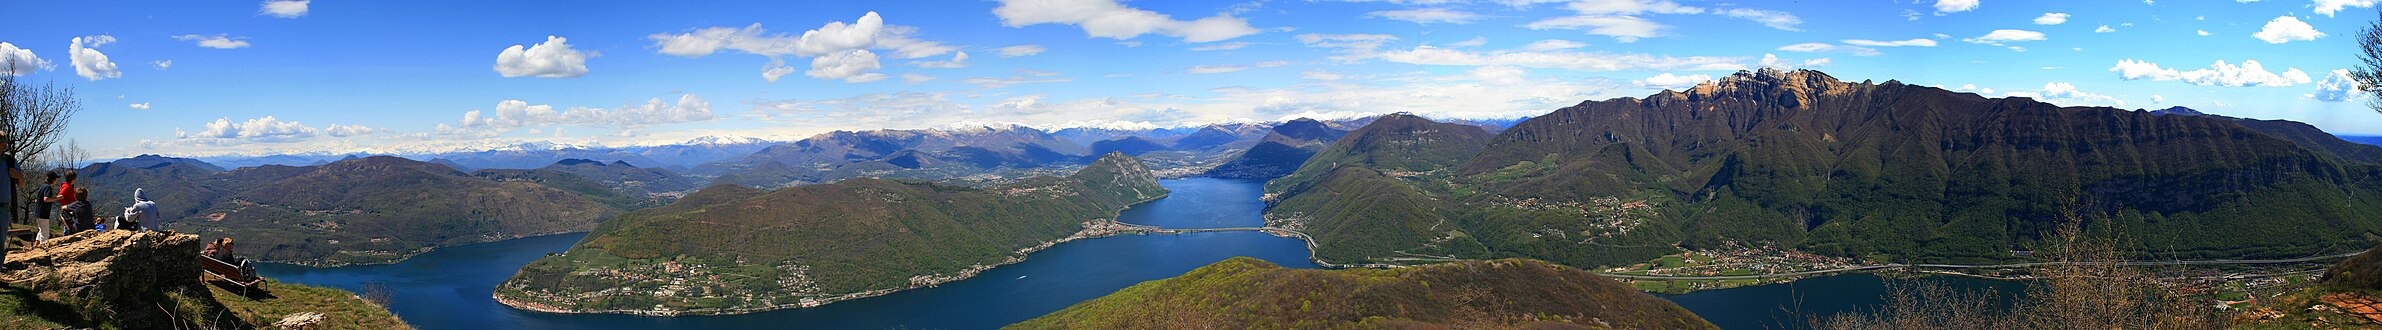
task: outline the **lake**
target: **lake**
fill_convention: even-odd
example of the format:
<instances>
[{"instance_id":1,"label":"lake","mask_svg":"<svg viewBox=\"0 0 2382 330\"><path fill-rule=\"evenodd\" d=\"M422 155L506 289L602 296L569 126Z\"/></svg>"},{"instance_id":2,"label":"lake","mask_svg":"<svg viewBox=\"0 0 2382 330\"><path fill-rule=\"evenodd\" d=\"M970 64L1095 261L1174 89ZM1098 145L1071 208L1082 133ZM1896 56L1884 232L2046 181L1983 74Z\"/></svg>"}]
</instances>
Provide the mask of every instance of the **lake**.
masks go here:
<instances>
[{"instance_id":1,"label":"lake","mask_svg":"<svg viewBox=\"0 0 2382 330\"><path fill-rule=\"evenodd\" d=\"M426 329L642 329L653 328L988 329L1036 317L1144 281L1167 278L1234 256L1251 256L1289 267L1314 268L1302 241L1254 232L1220 232L1169 235L1121 236L1068 242L1033 254L1024 262L993 268L974 278L933 287L807 308L737 315L666 318L618 315L550 314L513 310L492 301L493 288L514 274L520 267L548 253L564 251L586 234L553 235L439 249L396 264L319 268L275 264L259 267L263 275L287 282L328 286L359 292L374 282L391 290L391 309L410 324ZM1124 222L1178 228L1251 227L1262 226L1262 182L1203 178L1163 181L1172 192L1167 198L1134 206L1119 217Z\"/></svg>"},{"instance_id":2,"label":"lake","mask_svg":"<svg viewBox=\"0 0 2382 330\"><path fill-rule=\"evenodd\" d=\"M368 284L386 287L392 293L390 309L410 324L426 329L634 329L663 328L724 329L770 328L833 329L989 329L1035 317L1142 282L1179 275L1192 269L1235 256L1251 256L1289 267L1314 268L1302 241L1254 232L1220 232L1170 235L1122 236L1067 242L1033 254L1025 262L993 268L974 278L938 286L808 308L725 316L659 317L536 313L506 308L491 299L493 288L513 275L518 268L548 253L564 251L586 234L553 235L439 249L396 264L323 268L271 264L259 267L262 274L286 282L329 286L362 293ZM1804 310L1821 315L1880 304L1887 279L1860 274L1809 279L1787 284L1716 290L1665 297L1729 329L1761 329L1776 324L1782 307L1795 306L1798 295ZM1262 181L1196 178L1162 181L1172 192L1170 197L1134 206L1120 214L1122 222L1175 228L1261 227ZM1990 281L1954 279L1955 286L2000 285Z\"/></svg>"}]
</instances>

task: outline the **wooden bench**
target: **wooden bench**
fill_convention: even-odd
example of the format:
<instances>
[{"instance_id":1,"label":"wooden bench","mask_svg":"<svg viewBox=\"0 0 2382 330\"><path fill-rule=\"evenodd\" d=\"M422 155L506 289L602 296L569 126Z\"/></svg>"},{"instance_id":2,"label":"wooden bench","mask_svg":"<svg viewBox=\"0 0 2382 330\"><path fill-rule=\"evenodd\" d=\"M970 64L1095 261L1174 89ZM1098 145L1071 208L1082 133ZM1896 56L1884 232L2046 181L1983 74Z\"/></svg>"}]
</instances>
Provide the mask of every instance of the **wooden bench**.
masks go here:
<instances>
[{"instance_id":1,"label":"wooden bench","mask_svg":"<svg viewBox=\"0 0 2382 330\"><path fill-rule=\"evenodd\" d=\"M263 278L253 273L252 269L201 254L198 258L204 272L208 274L246 290L263 291Z\"/></svg>"}]
</instances>

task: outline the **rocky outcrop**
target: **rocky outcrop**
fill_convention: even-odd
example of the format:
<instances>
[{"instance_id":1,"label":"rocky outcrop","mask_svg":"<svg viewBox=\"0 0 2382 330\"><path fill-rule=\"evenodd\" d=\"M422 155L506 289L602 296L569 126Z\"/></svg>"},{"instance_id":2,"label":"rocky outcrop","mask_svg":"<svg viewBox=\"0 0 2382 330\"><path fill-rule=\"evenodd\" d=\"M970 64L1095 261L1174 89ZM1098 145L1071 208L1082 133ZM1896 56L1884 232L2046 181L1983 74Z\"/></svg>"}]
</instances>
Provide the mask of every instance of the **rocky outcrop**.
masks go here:
<instances>
[{"instance_id":1,"label":"rocky outcrop","mask_svg":"<svg viewBox=\"0 0 2382 330\"><path fill-rule=\"evenodd\" d=\"M200 268L193 258L199 254L200 244L197 235L123 231L108 231L73 235L53 239L30 249L9 251L4 264L7 270L0 273L0 278L14 287L34 292L46 300L59 300L80 315L124 328L169 328L218 325L195 324L190 320L179 320L167 311L220 310L224 307L212 300L186 298L208 296L198 276Z\"/></svg>"}]
</instances>

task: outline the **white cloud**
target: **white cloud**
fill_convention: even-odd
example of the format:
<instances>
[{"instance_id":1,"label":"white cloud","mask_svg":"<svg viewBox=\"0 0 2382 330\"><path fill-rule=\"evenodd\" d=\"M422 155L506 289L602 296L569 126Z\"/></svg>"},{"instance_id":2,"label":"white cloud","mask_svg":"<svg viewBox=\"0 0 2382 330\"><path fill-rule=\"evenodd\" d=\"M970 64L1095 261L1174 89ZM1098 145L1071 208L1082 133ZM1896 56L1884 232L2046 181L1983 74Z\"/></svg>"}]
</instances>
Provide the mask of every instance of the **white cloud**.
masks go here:
<instances>
[{"instance_id":1,"label":"white cloud","mask_svg":"<svg viewBox=\"0 0 2382 330\"><path fill-rule=\"evenodd\" d=\"M1985 35L1973 38L1967 38L1962 40L1971 43L1999 46L2003 46L2003 43L2027 41L2038 41L2047 39L2043 33L2033 31L2009 29L1997 29Z\"/></svg>"},{"instance_id":2,"label":"white cloud","mask_svg":"<svg viewBox=\"0 0 2382 330\"><path fill-rule=\"evenodd\" d=\"M1608 36L1622 42L1633 42L1639 39L1664 35L1670 27L1640 16L1656 14L1714 14L1757 22L1776 29L1792 31L1801 31L1797 26L1803 22L1797 17L1785 11L1739 8L1708 10L1704 8L1683 5L1667 0L1581 0L1566 5L1577 15L1548 18L1526 24L1523 27L1539 30L1579 30L1590 34Z\"/></svg>"},{"instance_id":3,"label":"white cloud","mask_svg":"<svg viewBox=\"0 0 2382 330\"><path fill-rule=\"evenodd\" d=\"M973 84L985 89L996 89L1013 85L1031 83L1052 83L1073 81L1068 78L1042 79L1035 79L1018 76L1011 76L1006 78L974 77L960 80L961 83Z\"/></svg>"},{"instance_id":4,"label":"white cloud","mask_svg":"<svg viewBox=\"0 0 2382 330\"><path fill-rule=\"evenodd\" d=\"M956 53L950 60L944 61L922 61L912 62L917 66L925 68L964 68L970 66L966 61L969 55L963 51Z\"/></svg>"},{"instance_id":5,"label":"white cloud","mask_svg":"<svg viewBox=\"0 0 2382 330\"><path fill-rule=\"evenodd\" d=\"M2326 35L2317 31L2310 25L2292 16L2281 16L2268 21L2260 31L2253 34L2254 38L2273 44L2279 44L2295 40L2304 41L2311 41Z\"/></svg>"},{"instance_id":6,"label":"white cloud","mask_svg":"<svg viewBox=\"0 0 2382 330\"><path fill-rule=\"evenodd\" d=\"M199 46L208 48L223 49L233 49L250 47L248 41L235 39L223 34L208 36L193 34L186 34L174 36L175 40L193 41Z\"/></svg>"},{"instance_id":7,"label":"white cloud","mask_svg":"<svg viewBox=\"0 0 2382 330\"><path fill-rule=\"evenodd\" d=\"M2378 2L2382 2L2382 0L2314 0L2314 8L2315 12L2330 17L2341 10L2348 7L2365 8L2373 7Z\"/></svg>"},{"instance_id":8,"label":"white cloud","mask_svg":"<svg viewBox=\"0 0 2382 330\"><path fill-rule=\"evenodd\" d=\"M1487 40L1485 36L1477 36L1474 38L1463 41L1447 44L1452 47L1478 47L1486 44Z\"/></svg>"},{"instance_id":9,"label":"white cloud","mask_svg":"<svg viewBox=\"0 0 2382 330\"><path fill-rule=\"evenodd\" d=\"M1715 13L1725 16L1753 21L1775 29L1789 31L1803 31L1797 26L1803 23L1800 19L1788 12L1773 10L1734 8L1732 9L1720 10Z\"/></svg>"},{"instance_id":10,"label":"white cloud","mask_svg":"<svg viewBox=\"0 0 2382 330\"><path fill-rule=\"evenodd\" d=\"M151 108L151 104L148 102L144 102L142 103L133 103L128 105L129 108L137 110L147 110Z\"/></svg>"},{"instance_id":11,"label":"white cloud","mask_svg":"<svg viewBox=\"0 0 2382 330\"><path fill-rule=\"evenodd\" d=\"M928 81L935 80L935 77L916 73L904 73L899 76L906 83L914 84Z\"/></svg>"},{"instance_id":12,"label":"white cloud","mask_svg":"<svg viewBox=\"0 0 2382 330\"><path fill-rule=\"evenodd\" d=\"M2114 97L2106 95L2086 92L2078 90L2074 85L2064 82L2050 82L2045 85L2039 95L2049 101L2063 105L2103 105L2123 107L2125 102Z\"/></svg>"},{"instance_id":13,"label":"white cloud","mask_svg":"<svg viewBox=\"0 0 2382 330\"><path fill-rule=\"evenodd\" d=\"M1938 15L1950 13L1969 11L1974 9L1980 5L1978 0L1937 0L1933 7L1935 8Z\"/></svg>"},{"instance_id":14,"label":"white cloud","mask_svg":"<svg viewBox=\"0 0 2382 330\"><path fill-rule=\"evenodd\" d=\"M1365 18L1381 18L1413 22L1420 24L1444 23L1461 24L1467 24L1478 20L1484 16L1479 14L1466 11L1441 8L1419 8L1403 10L1376 11L1365 14Z\"/></svg>"},{"instance_id":15,"label":"white cloud","mask_svg":"<svg viewBox=\"0 0 2382 330\"><path fill-rule=\"evenodd\" d=\"M1934 40L1922 38L1913 38L1915 39L1882 41L1874 40L1854 39L1842 40L1843 43L1850 45L1872 47L1903 47L1907 46L1924 47L1936 47L1938 43Z\"/></svg>"},{"instance_id":16,"label":"white cloud","mask_svg":"<svg viewBox=\"0 0 2382 330\"><path fill-rule=\"evenodd\" d=\"M1354 62L1376 55L1378 48L1387 42L1397 40L1395 36L1384 34L1311 34L1297 34L1296 39L1307 46L1333 49L1337 55L1328 58L1346 62Z\"/></svg>"},{"instance_id":17,"label":"white cloud","mask_svg":"<svg viewBox=\"0 0 2382 330\"><path fill-rule=\"evenodd\" d=\"M555 36L548 36L546 41L526 48L521 45L513 45L500 52L492 69L504 77L572 78L587 74L586 59L589 55L573 49L566 42L566 38Z\"/></svg>"},{"instance_id":18,"label":"white cloud","mask_svg":"<svg viewBox=\"0 0 2382 330\"><path fill-rule=\"evenodd\" d=\"M769 63L764 65L761 74L766 82L775 83L784 76L797 72L796 68L786 65L784 59L773 57Z\"/></svg>"},{"instance_id":19,"label":"white cloud","mask_svg":"<svg viewBox=\"0 0 2382 330\"><path fill-rule=\"evenodd\" d=\"M2349 71L2344 69L2337 69L2329 72L2322 81L2316 83L2317 91L2310 96L2317 100L2327 102L2342 102L2356 98L2362 94L2356 81L2349 75Z\"/></svg>"},{"instance_id":20,"label":"white cloud","mask_svg":"<svg viewBox=\"0 0 2382 330\"><path fill-rule=\"evenodd\" d=\"M283 18L296 18L304 16L309 13L309 0L270 0L262 2L259 10L259 14Z\"/></svg>"},{"instance_id":21,"label":"white cloud","mask_svg":"<svg viewBox=\"0 0 2382 330\"><path fill-rule=\"evenodd\" d=\"M2267 71L2257 60L2245 60L2238 66L2229 64L2221 59L2217 61L2208 68L2186 71L2160 67L2156 64L2144 61L2126 59L2118 61L2109 71L2118 73L2120 78L2127 80L2181 81L2195 85L2239 87L2248 86L2287 86L2312 82L2312 78L2294 67L2280 74Z\"/></svg>"},{"instance_id":22,"label":"white cloud","mask_svg":"<svg viewBox=\"0 0 2382 330\"><path fill-rule=\"evenodd\" d=\"M224 118L205 124L203 130L194 134L177 129L176 136L180 140L210 144L223 144L245 142L290 142L313 137L319 134L320 130L295 121L282 121L273 116L267 116L235 123Z\"/></svg>"},{"instance_id":23,"label":"white cloud","mask_svg":"<svg viewBox=\"0 0 2382 330\"><path fill-rule=\"evenodd\" d=\"M1186 70L1187 73L1196 74L1212 74L1236 72L1248 69L1250 67L1235 65L1198 65Z\"/></svg>"},{"instance_id":24,"label":"white cloud","mask_svg":"<svg viewBox=\"0 0 2382 330\"><path fill-rule=\"evenodd\" d=\"M2116 30L2107 25L2101 25L2094 30L2094 32L2099 33L2106 33L2115 32Z\"/></svg>"},{"instance_id":25,"label":"white cloud","mask_svg":"<svg viewBox=\"0 0 2382 330\"><path fill-rule=\"evenodd\" d=\"M2207 36L2211 35L2211 33L2207 31L2203 30L2196 30L2195 33L2199 36Z\"/></svg>"},{"instance_id":26,"label":"white cloud","mask_svg":"<svg viewBox=\"0 0 2382 330\"><path fill-rule=\"evenodd\" d=\"M1035 55L1043 52L1047 50L1045 47L1031 44L1021 45L1003 47L998 49L999 56L1004 57L1018 57Z\"/></svg>"},{"instance_id":27,"label":"white cloud","mask_svg":"<svg viewBox=\"0 0 2382 330\"><path fill-rule=\"evenodd\" d=\"M806 31L798 36L781 33L771 34L758 23L741 28L721 27L702 28L679 34L664 33L649 35L647 39L654 40L659 53L684 57L703 57L724 49L768 57L774 61L786 56L813 57L814 69L825 63L834 68L879 68L879 63L862 64L850 62L860 59L851 51L860 50L886 50L893 58L914 59L957 52L957 47L916 38L917 28L886 24L876 12L869 12L851 23L829 22L816 29ZM850 81L871 81L889 76L868 72L855 72L846 74L842 72L814 73L813 77L831 76ZM764 78L789 74L790 68L773 65L764 67ZM866 58L873 62L878 56L872 52ZM837 59L819 60L829 56L841 57ZM1039 45L1029 49L1040 50Z\"/></svg>"},{"instance_id":28,"label":"white cloud","mask_svg":"<svg viewBox=\"0 0 2382 330\"><path fill-rule=\"evenodd\" d=\"M713 119L710 103L693 94L681 94L675 103L666 103L662 98L653 98L641 104L631 104L609 109L586 107L559 109L551 105L533 105L521 100L506 100L498 103L490 114L479 110L469 110L455 126L441 125L440 134L453 134L470 130L501 131L524 127L569 126L631 128L665 124L701 121Z\"/></svg>"},{"instance_id":29,"label":"white cloud","mask_svg":"<svg viewBox=\"0 0 2382 330\"><path fill-rule=\"evenodd\" d=\"M1802 43L1783 46L1776 49L1783 51L1815 53L1822 52L1834 52L1847 53L1859 56L1872 56L1881 54L1874 49L1864 47L1852 46L1840 46L1823 43Z\"/></svg>"},{"instance_id":30,"label":"white cloud","mask_svg":"<svg viewBox=\"0 0 2382 330\"><path fill-rule=\"evenodd\" d=\"M38 57L32 50L21 48L9 43L0 42L0 75L21 75L40 70L51 70L53 66L50 62Z\"/></svg>"},{"instance_id":31,"label":"white cloud","mask_svg":"<svg viewBox=\"0 0 2382 330\"><path fill-rule=\"evenodd\" d=\"M1234 50L1243 48L1252 44L1248 42L1227 42L1223 43L1217 43L1204 45L1190 48L1191 50L1196 51Z\"/></svg>"},{"instance_id":32,"label":"white cloud","mask_svg":"<svg viewBox=\"0 0 2382 330\"><path fill-rule=\"evenodd\" d=\"M1227 40L1262 32L1248 24L1246 20L1224 14L1188 21L1176 20L1164 14L1126 6L1114 0L1002 0L1001 5L992 11L1007 27L1022 27L1040 24L1062 24L1079 26L1089 36L1124 40L1151 33L1180 38L1185 42L1200 43Z\"/></svg>"},{"instance_id":33,"label":"white cloud","mask_svg":"<svg viewBox=\"0 0 2382 330\"><path fill-rule=\"evenodd\" d=\"M2066 13L2046 13L2032 20L2033 24L2044 25L2059 25L2067 22L2070 15Z\"/></svg>"},{"instance_id":34,"label":"white cloud","mask_svg":"<svg viewBox=\"0 0 2382 330\"><path fill-rule=\"evenodd\" d=\"M2151 98L2154 103L2163 103L2164 99L2162 95L2159 95L2155 94L2151 96Z\"/></svg>"},{"instance_id":35,"label":"white cloud","mask_svg":"<svg viewBox=\"0 0 2382 330\"><path fill-rule=\"evenodd\" d=\"M1314 69L1302 72L1301 73L1301 77L1305 79L1325 81L1332 81L1344 79L1346 76L1342 74L1328 71L1321 69Z\"/></svg>"},{"instance_id":36,"label":"white cloud","mask_svg":"<svg viewBox=\"0 0 2382 330\"><path fill-rule=\"evenodd\" d=\"M164 70L168 69L172 66L173 62L172 60L160 60L156 61L151 62L155 68L159 70Z\"/></svg>"},{"instance_id":37,"label":"white cloud","mask_svg":"<svg viewBox=\"0 0 2382 330\"><path fill-rule=\"evenodd\" d=\"M874 81L885 78L884 75L871 72L880 68L878 57L874 53L864 49L852 49L844 52L825 55L813 58L810 71L804 74L815 78L832 80L841 79L854 83Z\"/></svg>"},{"instance_id":38,"label":"white cloud","mask_svg":"<svg viewBox=\"0 0 2382 330\"><path fill-rule=\"evenodd\" d=\"M1701 83L1711 80L1710 76L1701 74L1691 75L1675 75L1671 73L1663 73L1647 78L1633 81L1636 85L1646 87L1665 89L1680 89L1694 86Z\"/></svg>"},{"instance_id":39,"label":"white cloud","mask_svg":"<svg viewBox=\"0 0 2382 330\"><path fill-rule=\"evenodd\" d=\"M1510 51L1476 52L1425 46L1419 46L1413 49L1388 51L1376 54L1377 58L1391 62L1426 65L1479 66L1497 65L1537 68L1550 68L1589 72L1631 70L1738 70L1746 68L1741 62L1742 58L1728 57L1676 57L1641 54L1616 54L1602 53Z\"/></svg>"},{"instance_id":40,"label":"white cloud","mask_svg":"<svg viewBox=\"0 0 2382 330\"><path fill-rule=\"evenodd\" d=\"M349 137L369 135L387 131L384 129L375 128L359 125L350 125L332 124L327 126L322 130L325 135L336 137Z\"/></svg>"},{"instance_id":41,"label":"white cloud","mask_svg":"<svg viewBox=\"0 0 2382 330\"><path fill-rule=\"evenodd\" d=\"M1534 42L1523 47L1524 49L1534 51L1549 51L1578 48L1586 47L1587 44L1569 40L1551 39Z\"/></svg>"},{"instance_id":42,"label":"white cloud","mask_svg":"<svg viewBox=\"0 0 2382 330\"><path fill-rule=\"evenodd\" d=\"M99 35L71 38L70 43L69 54L71 63L78 75L93 81L121 77L116 64L109 60L107 55L94 48L116 41L114 37L107 35Z\"/></svg>"}]
</instances>

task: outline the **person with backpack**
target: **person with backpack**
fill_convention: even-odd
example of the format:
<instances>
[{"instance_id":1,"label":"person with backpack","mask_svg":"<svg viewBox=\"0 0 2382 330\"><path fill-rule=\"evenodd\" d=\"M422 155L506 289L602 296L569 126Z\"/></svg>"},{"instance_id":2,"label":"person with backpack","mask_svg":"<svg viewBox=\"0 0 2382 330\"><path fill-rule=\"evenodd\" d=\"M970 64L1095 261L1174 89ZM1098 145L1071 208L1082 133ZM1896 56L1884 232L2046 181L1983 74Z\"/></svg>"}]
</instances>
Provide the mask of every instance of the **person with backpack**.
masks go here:
<instances>
[{"instance_id":1,"label":"person with backpack","mask_svg":"<svg viewBox=\"0 0 2382 330\"><path fill-rule=\"evenodd\" d=\"M58 192L57 187L59 176L57 171L45 171L45 180L41 187L36 191L36 201L33 208L36 227L35 241L40 242L48 240L54 232L51 230L54 222L58 219L55 215L60 207L57 203Z\"/></svg>"},{"instance_id":2,"label":"person with backpack","mask_svg":"<svg viewBox=\"0 0 2382 330\"><path fill-rule=\"evenodd\" d=\"M156 203L146 198L144 189L136 188L133 194L133 202L130 207L125 208L123 215L118 219L125 229L157 231L164 232L164 225L157 209Z\"/></svg>"}]
</instances>

